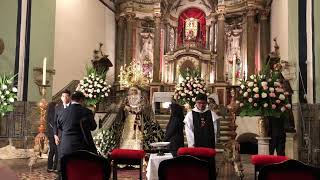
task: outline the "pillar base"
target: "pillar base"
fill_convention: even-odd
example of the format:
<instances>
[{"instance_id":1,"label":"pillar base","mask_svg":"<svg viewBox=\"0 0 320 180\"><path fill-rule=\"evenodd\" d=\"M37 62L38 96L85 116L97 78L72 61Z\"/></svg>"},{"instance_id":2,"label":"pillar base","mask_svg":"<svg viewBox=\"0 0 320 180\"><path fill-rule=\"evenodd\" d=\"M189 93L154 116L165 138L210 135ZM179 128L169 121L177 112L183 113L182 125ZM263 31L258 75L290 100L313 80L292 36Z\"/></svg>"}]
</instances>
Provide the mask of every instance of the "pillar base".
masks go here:
<instances>
[{"instance_id":1,"label":"pillar base","mask_svg":"<svg viewBox=\"0 0 320 180\"><path fill-rule=\"evenodd\" d=\"M256 137L256 138L258 141L258 154L267 155L269 155L269 142L271 138L269 137Z\"/></svg>"}]
</instances>

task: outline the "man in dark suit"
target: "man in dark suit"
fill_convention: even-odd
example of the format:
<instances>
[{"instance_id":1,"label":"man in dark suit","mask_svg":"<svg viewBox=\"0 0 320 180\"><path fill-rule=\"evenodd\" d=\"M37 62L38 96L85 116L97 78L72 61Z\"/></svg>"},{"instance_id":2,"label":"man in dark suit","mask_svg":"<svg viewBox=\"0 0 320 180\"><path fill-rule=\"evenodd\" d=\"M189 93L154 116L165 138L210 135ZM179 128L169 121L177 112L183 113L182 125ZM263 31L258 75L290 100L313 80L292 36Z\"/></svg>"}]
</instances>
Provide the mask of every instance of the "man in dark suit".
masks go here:
<instances>
[{"instance_id":1,"label":"man in dark suit","mask_svg":"<svg viewBox=\"0 0 320 180\"><path fill-rule=\"evenodd\" d=\"M66 89L62 92L61 97L61 102L63 102L59 104L55 107L54 120L53 127L54 139L55 143L57 146L56 150L56 155L59 161L59 157L60 145L59 146L61 139L61 132L58 130L57 125L58 119L62 117L61 116L63 112L70 104L71 99L70 98L71 93L70 92L68 89ZM53 171L58 172L60 169L60 163L58 163L57 166L56 170Z\"/></svg>"},{"instance_id":2,"label":"man in dark suit","mask_svg":"<svg viewBox=\"0 0 320 180\"><path fill-rule=\"evenodd\" d=\"M49 147L50 149L48 157L47 172L52 172L56 170L57 170L58 158L58 154L57 145L55 144L54 133L54 122L56 103L54 102L50 102L48 107L47 120L47 136L49 140Z\"/></svg>"},{"instance_id":3,"label":"man in dark suit","mask_svg":"<svg viewBox=\"0 0 320 180\"><path fill-rule=\"evenodd\" d=\"M57 126L58 119L60 118L62 113L70 104L70 96L71 94L69 90L67 89L66 89L62 92L61 97L62 104L57 105L55 109L54 126L54 130L53 128L54 133L55 143L58 145L60 142L61 134L58 129Z\"/></svg>"},{"instance_id":4,"label":"man in dark suit","mask_svg":"<svg viewBox=\"0 0 320 180\"><path fill-rule=\"evenodd\" d=\"M61 116L58 120L58 129L60 129L62 133L61 141L60 146L60 158L67 154L69 154L78 150L87 150L97 154L97 151L90 131L95 130L97 126L93 115L92 111L82 106L84 102L85 96L80 92L75 91L71 96L71 105L62 112Z\"/></svg>"}]
</instances>

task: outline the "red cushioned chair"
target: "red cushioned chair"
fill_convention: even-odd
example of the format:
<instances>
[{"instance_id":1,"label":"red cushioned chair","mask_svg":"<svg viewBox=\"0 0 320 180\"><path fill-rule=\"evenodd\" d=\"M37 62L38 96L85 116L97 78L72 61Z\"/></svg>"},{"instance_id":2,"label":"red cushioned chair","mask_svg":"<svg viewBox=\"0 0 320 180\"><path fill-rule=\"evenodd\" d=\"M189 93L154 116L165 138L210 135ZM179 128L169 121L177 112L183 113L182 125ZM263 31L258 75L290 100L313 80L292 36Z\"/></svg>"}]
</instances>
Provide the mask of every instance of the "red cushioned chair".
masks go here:
<instances>
[{"instance_id":1,"label":"red cushioned chair","mask_svg":"<svg viewBox=\"0 0 320 180\"><path fill-rule=\"evenodd\" d=\"M199 147L195 147L191 148L187 147L182 147L178 149L177 155L179 156L184 155L188 155L196 157L209 162L211 169L213 169L214 170L210 172L213 172L212 176L215 177L216 177L217 173L216 172L215 160L216 150L211 148Z\"/></svg>"},{"instance_id":2,"label":"red cushioned chair","mask_svg":"<svg viewBox=\"0 0 320 180\"><path fill-rule=\"evenodd\" d=\"M114 149L111 153L111 158L113 161L113 179L116 180L117 178L117 170L118 164L133 165L139 165L140 175L140 180L142 180L143 159L145 156L145 152L144 150L140 150L122 149Z\"/></svg>"},{"instance_id":3,"label":"red cushioned chair","mask_svg":"<svg viewBox=\"0 0 320 180\"><path fill-rule=\"evenodd\" d=\"M320 178L320 168L316 168L305 164L299 161L291 159L280 163L272 164L262 167L259 173L258 178L260 180L319 180Z\"/></svg>"},{"instance_id":4,"label":"red cushioned chair","mask_svg":"<svg viewBox=\"0 0 320 180\"><path fill-rule=\"evenodd\" d=\"M255 180L257 177L257 172L259 172L262 167L266 165L274 164L275 163L279 163L288 160L288 157L284 156L266 155L252 155L251 158L251 163L255 166L254 170Z\"/></svg>"},{"instance_id":5,"label":"red cushioned chair","mask_svg":"<svg viewBox=\"0 0 320 180\"><path fill-rule=\"evenodd\" d=\"M80 150L82 151L77 151L73 153L63 156L61 160L61 171L62 179L65 180L101 180L110 179L111 169L110 161L109 161L105 158L84 150Z\"/></svg>"},{"instance_id":6,"label":"red cushioned chair","mask_svg":"<svg viewBox=\"0 0 320 180\"><path fill-rule=\"evenodd\" d=\"M178 156L172 159L165 160L161 162L159 166L158 173L159 180L212 180L216 178L212 176L210 163L208 162L192 156L186 156L188 155L184 156Z\"/></svg>"}]
</instances>

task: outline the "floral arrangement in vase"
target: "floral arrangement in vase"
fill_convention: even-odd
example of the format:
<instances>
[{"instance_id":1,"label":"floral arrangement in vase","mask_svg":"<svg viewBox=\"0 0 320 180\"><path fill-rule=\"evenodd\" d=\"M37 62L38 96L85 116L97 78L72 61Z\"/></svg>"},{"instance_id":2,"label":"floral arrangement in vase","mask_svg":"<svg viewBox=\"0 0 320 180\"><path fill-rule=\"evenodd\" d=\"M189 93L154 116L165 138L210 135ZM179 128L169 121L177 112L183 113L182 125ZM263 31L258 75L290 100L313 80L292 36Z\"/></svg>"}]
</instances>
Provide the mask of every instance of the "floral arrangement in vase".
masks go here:
<instances>
[{"instance_id":1,"label":"floral arrangement in vase","mask_svg":"<svg viewBox=\"0 0 320 180\"><path fill-rule=\"evenodd\" d=\"M281 72L277 70L270 70L270 69L260 74L251 75L246 81L242 80L240 86L239 97L237 103L239 103L240 111L240 116L249 116L280 117L280 115L291 108L291 104L289 102L289 92L285 91L285 90L281 81Z\"/></svg>"},{"instance_id":2,"label":"floral arrangement in vase","mask_svg":"<svg viewBox=\"0 0 320 180\"><path fill-rule=\"evenodd\" d=\"M86 99L86 105L89 106L94 106L100 102L104 99L109 96L111 85L108 85L107 81L105 79L105 74L104 72L100 72L96 70L93 68L88 68L87 66L87 75L81 80L77 88L77 90L82 92L85 95Z\"/></svg>"},{"instance_id":3,"label":"floral arrangement in vase","mask_svg":"<svg viewBox=\"0 0 320 180\"><path fill-rule=\"evenodd\" d=\"M205 94L208 96L209 94L206 88L206 84L204 80L199 75L198 71L196 70L191 71L187 69L186 71L182 71L181 74L183 78L182 82L176 85L175 91L173 97L178 103L182 105L189 106L192 108L194 107L197 95L201 93L201 94Z\"/></svg>"},{"instance_id":4,"label":"floral arrangement in vase","mask_svg":"<svg viewBox=\"0 0 320 180\"><path fill-rule=\"evenodd\" d=\"M14 77L16 76L12 76L4 74L2 75L0 75L0 118L4 116L5 116L6 113L13 111L14 107L13 104L17 99L17 88L13 86Z\"/></svg>"}]
</instances>

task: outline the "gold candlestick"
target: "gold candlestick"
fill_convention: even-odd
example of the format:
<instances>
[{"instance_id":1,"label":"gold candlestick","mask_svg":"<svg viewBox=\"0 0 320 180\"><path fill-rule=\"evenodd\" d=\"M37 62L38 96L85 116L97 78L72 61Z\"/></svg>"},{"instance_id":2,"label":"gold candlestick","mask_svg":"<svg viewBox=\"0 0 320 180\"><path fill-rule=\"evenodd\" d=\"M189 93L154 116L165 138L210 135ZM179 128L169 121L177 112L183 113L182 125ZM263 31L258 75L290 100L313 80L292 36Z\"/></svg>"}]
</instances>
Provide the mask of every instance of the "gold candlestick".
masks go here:
<instances>
[{"instance_id":1,"label":"gold candlestick","mask_svg":"<svg viewBox=\"0 0 320 180\"><path fill-rule=\"evenodd\" d=\"M39 85L39 89L41 97L42 97L38 104L38 106L40 110L40 120L38 129L38 133L36 137L35 138L35 145L34 149L36 153L37 151L41 157L42 152L43 153L47 153L48 138L47 138L45 134L46 126L46 119L47 113L48 103L45 97L46 95L46 87L47 89L48 85Z\"/></svg>"},{"instance_id":2,"label":"gold candlestick","mask_svg":"<svg viewBox=\"0 0 320 180\"><path fill-rule=\"evenodd\" d=\"M231 94L231 99L230 103L227 107L230 113L231 118L231 122L229 126L231 130L230 137L231 135L231 138L229 142L227 143L225 148L228 149L227 152L231 153L227 155L229 160L233 162L232 164L234 165L240 178L243 178L244 176L243 171L243 166L241 162L240 152L240 146L238 142L236 140L237 133L236 132L237 127L236 122L236 117L238 108L238 104L236 102L236 96L237 87L239 86L232 85L231 88L230 92Z\"/></svg>"}]
</instances>

